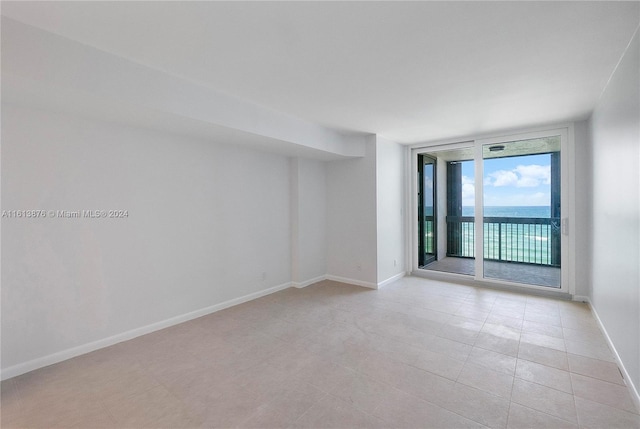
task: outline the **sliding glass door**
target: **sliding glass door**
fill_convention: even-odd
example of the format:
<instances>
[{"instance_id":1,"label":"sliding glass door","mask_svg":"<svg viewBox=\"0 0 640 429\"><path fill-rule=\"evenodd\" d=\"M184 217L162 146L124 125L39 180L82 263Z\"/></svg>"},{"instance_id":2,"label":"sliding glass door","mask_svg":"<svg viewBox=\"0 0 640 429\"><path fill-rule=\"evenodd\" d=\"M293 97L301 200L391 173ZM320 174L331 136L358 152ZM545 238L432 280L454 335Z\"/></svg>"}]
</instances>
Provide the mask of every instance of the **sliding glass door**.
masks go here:
<instances>
[{"instance_id":1,"label":"sliding glass door","mask_svg":"<svg viewBox=\"0 0 640 429\"><path fill-rule=\"evenodd\" d=\"M481 281L567 290L563 283L566 273L563 269L568 245L567 236L562 234L562 219L567 217L566 203L566 180L562 166L565 161L561 154L567 138L567 129L548 131L475 140L471 142L414 149L414 159L417 165L417 235L417 269L427 271L435 271L466 275Z\"/></svg>"},{"instance_id":2,"label":"sliding glass door","mask_svg":"<svg viewBox=\"0 0 640 429\"><path fill-rule=\"evenodd\" d=\"M484 277L488 279L560 288L561 284L561 240L560 229L561 207L561 177L560 164L561 136L539 138L486 144L482 145L483 167L483 229Z\"/></svg>"}]
</instances>

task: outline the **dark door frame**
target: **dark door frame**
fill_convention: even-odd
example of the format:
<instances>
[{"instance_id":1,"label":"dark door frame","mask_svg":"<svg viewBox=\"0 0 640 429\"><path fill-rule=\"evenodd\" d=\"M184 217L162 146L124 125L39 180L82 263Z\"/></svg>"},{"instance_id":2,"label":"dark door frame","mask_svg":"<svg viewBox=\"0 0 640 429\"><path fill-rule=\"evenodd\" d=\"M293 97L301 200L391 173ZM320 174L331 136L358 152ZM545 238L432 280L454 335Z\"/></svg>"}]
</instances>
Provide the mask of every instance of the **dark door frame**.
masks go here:
<instances>
[{"instance_id":1,"label":"dark door frame","mask_svg":"<svg viewBox=\"0 0 640 429\"><path fill-rule=\"evenodd\" d=\"M437 259L437 166L437 159L425 154L418 154L418 242L419 247L418 252L418 264L421 268ZM427 253L428 245L426 241L426 232L427 216L424 210L425 202L424 167L427 163L433 166L432 188L433 205L433 213L431 217L431 226L432 235L431 242L432 253Z\"/></svg>"}]
</instances>

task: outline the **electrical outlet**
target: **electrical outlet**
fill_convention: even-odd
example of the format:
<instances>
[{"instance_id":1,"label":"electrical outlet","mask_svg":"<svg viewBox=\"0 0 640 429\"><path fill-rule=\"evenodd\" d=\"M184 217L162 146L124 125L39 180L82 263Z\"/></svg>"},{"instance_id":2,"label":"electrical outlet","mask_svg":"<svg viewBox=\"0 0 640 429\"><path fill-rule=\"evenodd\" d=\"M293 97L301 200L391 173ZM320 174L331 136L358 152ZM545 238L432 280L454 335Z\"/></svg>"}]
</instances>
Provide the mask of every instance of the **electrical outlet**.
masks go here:
<instances>
[{"instance_id":1,"label":"electrical outlet","mask_svg":"<svg viewBox=\"0 0 640 429\"><path fill-rule=\"evenodd\" d=\"M358 271L362 271L362 267L361 264L357 264L356 268L357 268Z\"/></svg>"},{"instance_id":2,"label":"electrical outlet","mask_svg":"<svg viewBox=\"0 0 640 429\"><path fill-rule=\"evenodd\" d=\"M394 259L393 263L395 268L397 265L397 260Z\"/></svg>"},{"instance_id":3,"label":"electrical outlet","mask_svg":"<svg viewBox=\"0 0 640 429\"><path fill-rule=\"evenodd\" d=\"M267 279L267 274L266 272L262 272L262 279L263 281Z\"/></svg>"}]
</instances>

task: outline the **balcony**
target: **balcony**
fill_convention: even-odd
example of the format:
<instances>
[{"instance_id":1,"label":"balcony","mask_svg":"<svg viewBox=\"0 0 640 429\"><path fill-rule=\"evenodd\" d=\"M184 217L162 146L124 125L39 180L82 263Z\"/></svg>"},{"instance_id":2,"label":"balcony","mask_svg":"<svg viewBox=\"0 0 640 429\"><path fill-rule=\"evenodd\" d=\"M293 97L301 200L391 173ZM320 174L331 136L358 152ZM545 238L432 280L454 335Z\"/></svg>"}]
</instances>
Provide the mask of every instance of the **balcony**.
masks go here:
<instances>
[{"instance_id":1,"label":"balcony","mask_svg":"<svg viewBox=\"0 0 640 429\"><path fill-rule=\"evenodd\" d=\"M512 262L560 267L560 218L489 217L484 217L484 260ZM447 257L475 258L475 218L447 216Z\"/></svg>"},{"instance_id":2,"label":"balcony","mask_svg":"<svg viewBox=\"0 0 640 429\"><path fill-rule=\"evenodd\" d=\"M483 222L484 262L484 276L488 278L527 283L560 288L560 218L490 217L485 217ZM471 275L475 275L475 218L471 216L447 216L447 257L426 265L424 269Z\"/></svg>"}]
</instances>

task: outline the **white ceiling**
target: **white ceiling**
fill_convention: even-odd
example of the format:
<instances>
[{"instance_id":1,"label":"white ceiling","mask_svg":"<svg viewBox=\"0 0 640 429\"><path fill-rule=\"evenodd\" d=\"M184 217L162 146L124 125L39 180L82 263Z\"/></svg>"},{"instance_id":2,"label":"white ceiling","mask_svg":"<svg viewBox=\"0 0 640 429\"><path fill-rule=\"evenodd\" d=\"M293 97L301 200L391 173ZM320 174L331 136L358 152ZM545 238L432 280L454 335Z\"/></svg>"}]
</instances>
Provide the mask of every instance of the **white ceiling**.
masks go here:
<instances>
[{"instance_id":1,"label":"white ceiling","mask_svg":"<svg viewBox=\"0 0 640 429\"><path fill-rule=\"evenodd\" d=\"M231 95L342 131L372 133L403 143L408 143L484 133L496 130L586 118L595 104L640 21L640 2L187 2L1 2L3 15Z\"/></svg>"}]
</instances>

